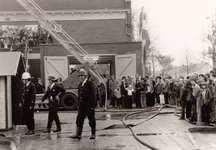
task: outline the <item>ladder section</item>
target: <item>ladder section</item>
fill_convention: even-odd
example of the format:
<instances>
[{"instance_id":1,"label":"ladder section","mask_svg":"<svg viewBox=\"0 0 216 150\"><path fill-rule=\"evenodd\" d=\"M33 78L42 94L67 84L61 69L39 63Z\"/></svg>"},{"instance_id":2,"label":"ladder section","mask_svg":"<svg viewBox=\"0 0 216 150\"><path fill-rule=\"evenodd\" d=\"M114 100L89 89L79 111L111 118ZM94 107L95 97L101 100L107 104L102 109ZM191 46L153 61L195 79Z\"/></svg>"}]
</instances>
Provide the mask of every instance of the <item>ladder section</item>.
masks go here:
<instances>
[{"instance_id":1,"label":"ladder section","mask_svg":"<svg viewBox=\"0 0 216 150\"><path fill-rule=\"evenodd\" d=\"M94 61L92 57L73 39L53 20L50 16L46 14L46 12L41 9L33 0L16 0L19 4L31 14L55 39L67 50L82 64L87 63L85 62L89 63L89 73L96 78L99 82L103 82L103 78L101 76L102 73L98 66L96 61ZM85 57L86 60L85 61L83 57Z\"/></svg>"},{"instance_id":2,"label":"ladder section","mask_svg":"<svg viewBox=\"0 0 216 150\"><path fill-rule=\"evenodd\" d=\"M84 64L88 63L89 65L89 73L94 77L101 83L103 83L105 88L106 94L105 106L104 109L106 110L107 97L107 93L106 84L102 76L101 77L102 73L96 61L94 61L92 57L73 39L56 23L53 19L32 0L16 0L19 4L33 16L39 23L42 26L67 50L82 64ZM85 57L85 61L84 59L83 57Z\"/></svg>"}]
</instances>

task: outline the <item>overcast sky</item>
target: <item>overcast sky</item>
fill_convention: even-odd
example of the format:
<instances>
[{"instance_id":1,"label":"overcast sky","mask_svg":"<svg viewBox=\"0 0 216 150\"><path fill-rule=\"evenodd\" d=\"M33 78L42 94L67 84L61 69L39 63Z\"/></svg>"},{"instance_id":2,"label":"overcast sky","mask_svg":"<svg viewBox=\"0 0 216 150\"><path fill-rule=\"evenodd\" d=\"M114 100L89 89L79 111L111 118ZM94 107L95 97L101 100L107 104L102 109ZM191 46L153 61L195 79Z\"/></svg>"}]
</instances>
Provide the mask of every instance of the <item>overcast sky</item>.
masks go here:
<instances>
[{"instance_id":1,"label":"overcast sky","mask_svg":"<svg viewBox=\"0 0 216 150\"><path fill-rule=\"evenodd\" d=\"M181 65L182 61L184 57L184 52L187 48L193 57L193 61L199 62L203 60L202 57L201 52L203 52L203 44L202 37L203 29L208 30L211 23L212 13L214 10L213 6L216 6L216 0L132 0L132 9L140 10L142 5L147 13L148 17L148 25L151 26L158 35L158 43L160 43L160 51L162 54L169 55L175 58L174 65ZM205 51L207 51L207 44L205 44ZM205 61L210 61L206 57ZM209 17L209 19L205 18Z\"/></svg>"}]
</instances>

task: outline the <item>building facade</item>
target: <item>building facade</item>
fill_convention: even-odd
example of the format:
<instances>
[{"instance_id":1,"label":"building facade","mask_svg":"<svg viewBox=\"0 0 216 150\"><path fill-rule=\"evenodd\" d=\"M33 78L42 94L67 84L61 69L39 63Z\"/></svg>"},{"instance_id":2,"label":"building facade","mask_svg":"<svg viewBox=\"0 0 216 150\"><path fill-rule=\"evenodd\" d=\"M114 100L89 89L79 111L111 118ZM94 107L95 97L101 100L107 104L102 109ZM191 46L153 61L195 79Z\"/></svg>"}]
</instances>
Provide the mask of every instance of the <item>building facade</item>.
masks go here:
<instances>
[{"instance_id":1,"label":"building facade","mask_svg":"<svg viewBox=\"0 0 216 150\"><path fill-rule=\"evenodd\" d=\"M91 55L107 55L107 58L103 61L97 62L103 64L111 64L105 71L108 78L112 74L116 75L116 78L121 78L122 76L127 74L127 70L125 73L116 73L117 61L113 60L119 60L116 55L121 55L136 54L133 58L135 62L135 70L128 75L142 74L141 57L141 42L132 42L131 39L132 30L131 23L131 0L60 0L33 0L48 14L78 43ZM0 0L0 27L9 26L16 26L22 28L26 27L37 28L38 22L14 0ZM31 48L34 50L29 55L30 74L36 78L41 76L43 79L44 75L44 56L59 56L72 55L67 52L61 51L58 50L63 50L63 47L58 45L57 41L54 40L54 46L46 45L40 45L40 48ZM45 49L49 49L53 48L49 53L45 53ZM36 66L43 66L40 68L36 68ZM115 57L108 57L112 55Z\"/></svg>"}]
</instances>

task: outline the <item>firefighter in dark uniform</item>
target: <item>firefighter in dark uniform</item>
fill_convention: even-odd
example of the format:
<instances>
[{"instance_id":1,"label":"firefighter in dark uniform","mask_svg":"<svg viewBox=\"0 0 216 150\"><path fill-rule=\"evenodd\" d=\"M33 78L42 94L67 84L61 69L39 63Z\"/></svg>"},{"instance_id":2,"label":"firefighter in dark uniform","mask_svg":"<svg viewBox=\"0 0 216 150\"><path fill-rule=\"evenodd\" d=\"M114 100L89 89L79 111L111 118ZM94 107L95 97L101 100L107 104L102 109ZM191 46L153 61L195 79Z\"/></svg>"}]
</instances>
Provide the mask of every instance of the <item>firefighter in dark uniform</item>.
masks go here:
<instances>
[{"instance_id":1,"label":"firefighter in dark uniform","mask_svg":"<svg viewBox=\"0 0 216 150\"><path fill-rule=\"evenodd\" d=\"M91 135L90 139L95 139L96 122L95 117L95 109L96 105L95 98L95 93L94 86L92 82L88 80L86 71L83 69L82 68L79 72L79 77L81 80L81 81L78 87L78 114L76 120L77 129L76 130L76 135L71 136L71 138L77 139L81 139L81 137L83 126L84 120L87 116L88 117L90 128L91 126L91 131L92 135Z\"/></svg>"},{"instance_id":2,"label":"firefighter in dark uniform","mask_svg":"<svg viewBox=\"0 0 216 150\"><path fill-rule=\"evenodd\" d=\"M35 104L36 90L36 86L31 81L31 77L29 73L28 72L24 72L22 75L22 80L24 84L22 100L19 105L21 107L22 107L22 117L24 124L26 124L28 129L28 133L27 131L26 135L30 135L34 134L35 123L34 120L34 108Z\"/></svg>"},{"instance_id":3,"label":"firefighter in dark uniform","mask_svg":"<svg viewBox=\"0 0 216 150\"><path fill-rule=\"evenodd\" d=\"M50 74L48 77L49 85L46 92L42 99L42 102L46 100L47 98L49 101L49 111L48 118L47 129L43 130L41 130L45 133L50 133L52 125L54 119L57 127L57 129L52 132L59 132L61 131L61 127L59 117L57 113L58 104L59 98L60 97L65 93L65 89L60 86L56 83L57 80L54 75Z\"/></svg>"}]
</instances>

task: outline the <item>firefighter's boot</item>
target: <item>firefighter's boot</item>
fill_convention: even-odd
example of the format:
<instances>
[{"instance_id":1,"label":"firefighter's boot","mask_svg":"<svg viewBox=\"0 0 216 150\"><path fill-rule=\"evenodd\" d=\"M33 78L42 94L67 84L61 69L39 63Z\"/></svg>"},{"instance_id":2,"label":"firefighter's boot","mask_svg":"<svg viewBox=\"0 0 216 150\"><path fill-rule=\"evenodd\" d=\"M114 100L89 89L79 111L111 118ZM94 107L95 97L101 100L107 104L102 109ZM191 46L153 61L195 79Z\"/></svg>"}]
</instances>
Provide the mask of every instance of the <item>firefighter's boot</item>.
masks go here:
<instances>
[{"instance_id":1,"label":"firefighter's boot","mask_svg":"<svg viewBox=\"0 0 216 150\"><path fill-rule=\"evenodd\" d=\"M47 128L47 129L41 131L45 133L50 133L51 129L52 123L51 121L48 121Z\"/></svg>"},{"instance_id":2,"label":"firefighter's boot","mask_svg":"<svg viewBox=\"0 0 216 150\"><path fill-rule=\"evenodd\" d=\"M72 136L69 138L78 139L80 140L81 138L82 130L83 130L83 126L77 126L76 133L77 134Z\"/></svg>"},{"instance_id":3,"label":"firefighter's boot","mask_svg":"<svg viewBox=\"0 0 216 150\"><path fill-rule=\"evenodd\" d=\"M61 125L59 119L59 118L55 120L57 128L56 130L53 130L53 132L60 132L61 130Z\"/></svg>"},{"instance_id":4,"label":"firefighter's boot","mask_svg":"<svg viewBox=\"0 0 216 150\"><path fill-rule=\"evenodd\" d=\"M96 133L95 127L91 127L91 131L92 135L91 135L90 139L95 139L96 135L95 137L95 131Z\"/></svg>"}]
</instances>

